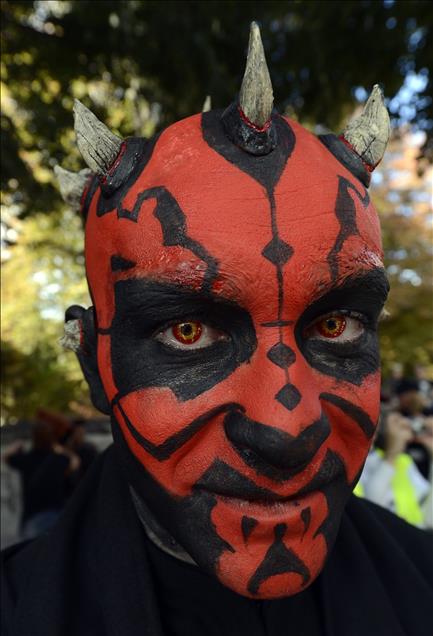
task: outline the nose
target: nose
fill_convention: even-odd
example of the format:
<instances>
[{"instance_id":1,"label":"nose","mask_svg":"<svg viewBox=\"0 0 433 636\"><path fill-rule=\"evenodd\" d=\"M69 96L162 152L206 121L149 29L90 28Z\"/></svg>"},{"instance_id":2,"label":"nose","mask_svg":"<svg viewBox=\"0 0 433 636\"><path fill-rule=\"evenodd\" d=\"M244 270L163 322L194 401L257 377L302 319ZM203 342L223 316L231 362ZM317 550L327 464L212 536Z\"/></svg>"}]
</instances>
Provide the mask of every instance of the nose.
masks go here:
<instances>
[{"instance_id":1,"label":"nose","mask_svg":"<svg viewBox=\"0 0 433 636\"><path fill-rule=\"evenodd\" d=\"M311 368L303 357L296 344L293 334L287 329L284 343L278 341L275 345L275 334L265 333L259 340L259 346L250 365L244 367L242 381L237 384L232 400L241 403L250 421L260 422L286 433L290 436L298 437L307 426L320 419L322 410L320 399L321 387Z\"/></svg>"},{"instance_id":2,"label":"nose","mask_svg":"<svg viewBox=\"0 0 433 636\"><path fill-rule=\"evenodd\" d=\"M227 414L224 420L224 427L226 436L235 450L247 465L251 467L259 473L276 481L286 481L304 469L312 459L330 433L330 427L329 422L325 414L308 426L296 437L278 428L255 421L238 411L232 411Z\"/></svg>"}]
</instances>

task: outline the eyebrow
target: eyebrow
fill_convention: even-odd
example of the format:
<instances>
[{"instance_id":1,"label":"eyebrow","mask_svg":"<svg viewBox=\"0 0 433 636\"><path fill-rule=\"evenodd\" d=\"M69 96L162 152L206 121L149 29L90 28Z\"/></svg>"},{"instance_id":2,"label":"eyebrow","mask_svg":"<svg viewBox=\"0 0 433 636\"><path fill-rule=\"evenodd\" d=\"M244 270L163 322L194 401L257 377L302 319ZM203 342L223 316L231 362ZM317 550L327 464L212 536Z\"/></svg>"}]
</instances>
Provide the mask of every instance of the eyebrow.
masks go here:
<instances>
[{"instance_id":1,"label":"eyebrow","mask_svg":"<svg viewBox=\"0 0 433 636\"><path fill-rule=\"evenodd\" d=\"M224 309L240 306L236 301L203 290L181 285L176 282L146 277L138 278L134 277L116 282L114 286L115 290L116 304L119 308L123 307L131 319L136 315L139 319L145 315L152 319L158 321L162 313L176 315L184 312L213 310L217 307Z\"/></svg>"},{"instance_id":2,"label":"eyebrow","mask_svg":"<svg viewBox=\"0 0 433 636\"><path fill-rule=\"evenodd\" d=\"M387 298L389 290L389 284L387 275L383 268L375 268L367 272L357 273L350 275L335 285L322 292L320 296L313 299L303 316L321 313L338 308L338 304L342 304L351 306L356 309L369 312L376 320Z\"/></svg>"},{"instance_id":3,"label":"eyebrow","mask_svg":"<svg viewBox=\"0 0 433 636\"><path fill-rule=\"evenodd\" d=\"M389 284L388 277L384 268L380 267L375 267L369 270L355 271L347 275L329 283L323 286L318 297L314 298L317 300L328 294L335 292L349 292L353 289L356 290L360 287L371 287L373 292L374 290L382 292L386 289L387 293L389 290Z\"/></svg>"},{"instance_id":4,"label":"eyebrow","mask_svg":"<svg viewBox=\"0 0 433 636\"><path fill-rule=\"evenodd\" d=\"M236 271L232 277L224 270L219 270L210 290L205 289L207 267L202 261L192 262L184 261L162 271L157 269L162 265L156 263L147 264L146 269L140 267L140 263L131 261L124 257L117 255L111 258L111 269L114 274L121 274L127 270L138 268L131 276L150 282L176 286L181 291L192 292L196 294L203 293L206 298L210 292L213 297L223 301L239 303L243 296L243 291L253 282L241 271Z\"/></svg>"}]
</instances>

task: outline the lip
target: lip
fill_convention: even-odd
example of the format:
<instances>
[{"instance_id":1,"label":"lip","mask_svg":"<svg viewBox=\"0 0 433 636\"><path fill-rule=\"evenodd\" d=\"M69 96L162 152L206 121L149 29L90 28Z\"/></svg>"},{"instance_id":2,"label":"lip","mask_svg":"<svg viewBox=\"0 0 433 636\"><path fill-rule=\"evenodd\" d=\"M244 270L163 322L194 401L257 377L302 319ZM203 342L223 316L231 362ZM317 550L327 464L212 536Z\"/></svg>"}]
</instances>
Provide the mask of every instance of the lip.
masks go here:
<instances>
[{"instance_id":1,"label":"lip","mask_svg":"<svg viewBox=\"0 0 433 636\"><path fill-rule=\"evenodd\" d=\"M230 483L221 484L219 483L207 483L205 486L197 483L194 489L199 492L203 492L211 496L217 497L223 501L231 502L246 505L260 505L264 507L269 507L281 504L289 504L296 505L296 501L322 489L334 480L324 480L318 480L305 486L291 495L280 495L270 490L260 487L250 481L248 489L238 489L231 487Z\"/></svg>"},{"instance_id":2,"label":"lip","mask_svg":"<svg viewBox=\"0 0 433 636\"><path fill-rule=\"evenodd\" d=\"M256 489L250 488L247 491L233 490L221 484L209 485L202 487L198 484L194 488L194 490L205 493L211 496L217 497L223 500L230 500L265 505L269 505L277 503L286 502L293 497L286 497L278 495L266 489L257 486Z\"/></svg>"},{"instance_id":3,"label":"lip","mask_svg":"<svg viewBox=\"0 0 433 636\"><path fill-rule=\"evenodd\" d=\"M249 500L236 497L231 497L216 495L222 502L237 508L247 508L251 511L255 509L258 509L269 514L274 513L276 514L285 512L290 508L297 508L300 506L299 497L282 498L278 500L269 501L253 500Z\"/></svg>"},{"instance_id":4,"label":"lip","mask_svg":"<svg viewBox=\"0 0 433 636\"><path fill-rule=\"evenodd\" d=\"M210 497L216 498L238 508L254 507L262 511L274 509L296 507L296 503L300 500L305 501L322 491L332 483L339 480L343 475L344 466L332 457L323 463L314 476L310 479L308 483L292 493L284 495L279 494L269 489L257 485L254 481L221 460L216 460L214 463L195 485L193 489L199 494Z\"/></svg>"},{"instance_id":5,"label":"lip","mask_svg":"<svg viewBox=\"0 0 433 636\"><path fill-rule=\"evenodd\" d=\"M317 488L300 491L286 497L270 493L271 496L265 498L257 496L251 498L251 493L247 496L219 491L199 488L197 490L202 492L239 511L243 510L249 514L256 516L277 516L286 515L291 511L313 504L316 497L319 493Z\"/></svg>"},{"instance_id":6,"label":"lip","mask_svg":"<svg viewBox=\"0 0 433 636\"><path fill-rule=\"evenodd\" d=\"M214 494L215 498L230 509L236 517L246 515L254 518L264 523L269 522L273 524L279 521L283 522L291 520L298 517L304 508L309 508L314 511L317 507L322 495L319 491L314 490L310 492L301 494L297 493L293 496L272 501L248 500L236 497L230 497Z\"/></svg>"}]
</instances>

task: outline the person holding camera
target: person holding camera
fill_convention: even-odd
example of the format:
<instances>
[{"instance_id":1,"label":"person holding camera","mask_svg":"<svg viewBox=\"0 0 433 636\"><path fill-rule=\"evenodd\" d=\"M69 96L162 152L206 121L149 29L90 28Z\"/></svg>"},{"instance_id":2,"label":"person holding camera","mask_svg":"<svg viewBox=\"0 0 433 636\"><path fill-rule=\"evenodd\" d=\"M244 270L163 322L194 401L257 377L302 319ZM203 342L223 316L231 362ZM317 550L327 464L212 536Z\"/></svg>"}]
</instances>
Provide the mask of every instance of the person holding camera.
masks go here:
<instances>
[{"instance_id":1,"label":"person holding camera","mask_svg":"<svg viewBox=\"0 0 433 636\"><path fill-rule=\"evenodd\" d=\"M431 526L432 522L425 515L424 504L431 494L431 484L420 472L411 456L406 451L407 445L415 439L419 439L421 432L413 430L412 420L397 411L390 411L383 416L382 439L373 449L368 456L363 473L357 487L356 493L386 508L412 524L420 527Z\"/></svg>"}]
</instances>

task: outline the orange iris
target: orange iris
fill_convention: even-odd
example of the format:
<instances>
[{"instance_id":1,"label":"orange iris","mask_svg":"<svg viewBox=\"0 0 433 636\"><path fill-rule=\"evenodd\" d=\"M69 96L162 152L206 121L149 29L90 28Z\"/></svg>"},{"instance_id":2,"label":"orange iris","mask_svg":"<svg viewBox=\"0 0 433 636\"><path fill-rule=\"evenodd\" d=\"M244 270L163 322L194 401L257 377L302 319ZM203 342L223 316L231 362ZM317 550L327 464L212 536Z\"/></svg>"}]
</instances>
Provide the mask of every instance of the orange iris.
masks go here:
<instances>
[{"instance_id":1,"label":"orange iris","mask_svg":"<svg viewBox=\"0 0 433 636\"><path fill-rule=\"evenodd\" d=\"M346 321L344 317L336 315L334 316L329 316L321 320L315 325L317 329L321 336L328 338L335 338L341 335L344 331L346 327Z\"/></svg>"},{"instance_id":2,"label":"orange iris","mask_svg":"<svg viewBox=\"0 0 433 636\"><path fill-rule=\"evenodd\" d=\"M195 343L200 337L202 333L202 326L200 322L194 321L186 321L188 322L178 323L172 327L172 332L175 338L181 343L187 345Z\"/></svg>"}]
</instances>

